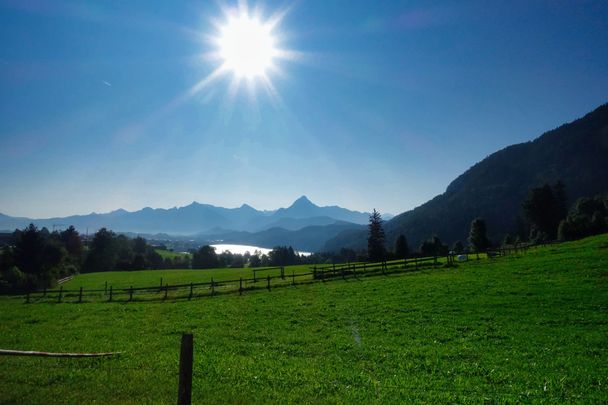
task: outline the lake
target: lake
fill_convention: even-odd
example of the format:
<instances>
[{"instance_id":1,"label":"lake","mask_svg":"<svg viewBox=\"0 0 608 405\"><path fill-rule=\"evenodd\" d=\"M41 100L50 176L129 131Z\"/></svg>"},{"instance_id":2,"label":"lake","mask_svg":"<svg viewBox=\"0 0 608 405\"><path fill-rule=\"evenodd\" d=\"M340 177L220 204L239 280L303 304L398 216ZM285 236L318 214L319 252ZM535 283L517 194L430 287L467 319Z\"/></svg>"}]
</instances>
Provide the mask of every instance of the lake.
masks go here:
<instances>
[{"instance_id":1,"label":"lake","mask_svg":"<svg viewBox=\"0 0 608 405\"><path fill-rule=\"evenodd\" d=\"M265 248L254 246L249 245L231 244L212 244L211 246L215 248L217 254L221 253L227 250L234 254L243 254L246 252L253 254L257 250L264 254L268 254L272 249ZM312 253L308 252L302 252L296 251L300 255L308 256Z\"/></svg>"}]
</instances>

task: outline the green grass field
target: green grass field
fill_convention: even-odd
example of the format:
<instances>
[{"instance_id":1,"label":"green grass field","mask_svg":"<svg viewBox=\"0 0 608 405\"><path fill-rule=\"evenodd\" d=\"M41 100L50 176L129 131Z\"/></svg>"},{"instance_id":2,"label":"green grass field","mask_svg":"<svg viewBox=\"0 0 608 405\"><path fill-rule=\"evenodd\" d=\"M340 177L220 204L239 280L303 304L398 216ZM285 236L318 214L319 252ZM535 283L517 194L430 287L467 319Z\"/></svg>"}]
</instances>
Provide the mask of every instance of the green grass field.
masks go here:
<instances>
[{"instance_id":1,"label":"green grass field","mask_svg":"<svg viewBox=\"0 0 608 405\"><path fill-rule=\"evenodd\" d=\"M533 249L524 255L466 262L455 268L440 268L411 273L343 280L234 295L205 296L191 301L62 303L40 302L26 305L22 298L0 297L0 348L54 351L122 351L121 357L106 359L64 359L0 357L0 403L33 403L132 402L172 403L176 401L180 333L193 331L195 341L193 391L194 403L331 402L484 402L606 402L608 393L608 234L576 242ZM70 282L74 288L84 285L102 288L106 280L116 285L158 283L161 275L186 281L205 271L164 271L80 275ZM214 277L220 277L221 270L213 270Z\"/></svg>"},{"instance_id":2,"label":"green grass field","mask_svg":"<svg viewBox=\"0 0 608 405\"><path fill-rule=\"evenodd\" d=\"M65 289L77 289L81 287L88 289L104 289L106 281L110 285L112 285L117 288L122 288L152 286L160 285L160 280L162 277L164 283L170 285L203 282L210 282L212 277L215 281L228 280L253 277L253 269L249 268L225 268L223 269L191 269L149 270L125 272L111 272L82 274L63 284ZM289 266L286 271L289 275L293 270L296 274L310 272L309 265L301 265L299 266ZM279 269L259 272L258 277L266 277L266 275L277 276L281 273Z\"/></svg>"},{"instance_id":3,"label":"green grass field","mask_svg":"<svg viewBox=\"0 0 608 405\"><path fill-rule=\"evenodd\" d=\"M158 253L163 259L170 258L168 259L173 259L182 257L186 256L190 256L190 254L189 253L185 253L175 252L163 249L155 249L156 253Z\"/></svg>"}]
</instances>

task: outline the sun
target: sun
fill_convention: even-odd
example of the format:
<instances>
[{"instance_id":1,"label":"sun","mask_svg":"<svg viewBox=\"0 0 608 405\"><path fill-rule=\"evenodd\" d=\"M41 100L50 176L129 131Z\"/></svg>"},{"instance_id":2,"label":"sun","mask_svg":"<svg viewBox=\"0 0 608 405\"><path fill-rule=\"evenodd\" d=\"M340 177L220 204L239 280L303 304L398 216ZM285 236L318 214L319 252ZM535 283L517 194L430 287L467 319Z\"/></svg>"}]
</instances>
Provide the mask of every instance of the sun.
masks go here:
<instances>
[{"instance_id":1,"label":"sun","mask_svg":"<svg viewBox=\"0 0 608 405\"><path fill-rule=\"evenodd\" d=\"M221 7L223 17L217 18L211 17L209 27L214 28L214 32L202 35L209 49L201 55L203 59L214 64L215 68L188 91L189 96L195 95L223 77L231 77L228 89L228 95L232 100L239 91L244 82L253 100L258 88L264 89L273 100L280 102L280 97L272 81L272 76L286 77L281 61L298 61L303 59L303 54L285 47L285 34L279 31L279 27L288 9L278 10L266 16L259 7L250 8L246 0L240 0L237 5L232 7L226 6Z\"/></svg>"},{"instance_id":2,"label":"sun","mask_svg":"<svg viewBox=\"0 0 608 405\"><path fill-rule=\"evenodd\" d=\"M230 16L225 24L220 27L217 43L220 57L223 61L223 68L230 71L238 78L245 78L250 79L266 76L267 70L273 66L273 62L278 53L275 39L272 32L272 24L264 23L257 18L243 13L236 16Z\"/></svg>"}]
</instances>

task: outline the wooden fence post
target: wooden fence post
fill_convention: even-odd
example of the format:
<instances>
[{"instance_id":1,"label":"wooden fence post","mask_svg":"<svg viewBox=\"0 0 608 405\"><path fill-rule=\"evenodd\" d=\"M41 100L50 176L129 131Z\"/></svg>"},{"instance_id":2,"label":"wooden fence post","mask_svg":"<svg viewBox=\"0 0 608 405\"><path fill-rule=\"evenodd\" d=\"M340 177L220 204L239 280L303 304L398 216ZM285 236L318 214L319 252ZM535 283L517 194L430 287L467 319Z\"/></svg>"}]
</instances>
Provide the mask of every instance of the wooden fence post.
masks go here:
<instances>
[{"instance_id":1,"label":"wooden fence post","mask_svg":"<svg viewBox=\"0 0 608 405\"><path fill-rule=\"evenodd\" d=\"M82 303L83 287L80 287L79 294L79 303Z\"/></svg>"},{"instance_id":2,"label":"wooden fence post","mask_svg":"<svg viewBox=\"0 0 608 405\"><path fill-rule=\"evenodd\" d=\"M267 279L267 288L270 292L270 277L268 274Z\"/></svg>"},{"instance_id":3,"label":"wooden fence post","mask_svg":"<svg viewBox=\"0 0 608 405\"><path fill-rule=\"evenodd\" d=\"M162 290L163 284L163 277L161 277L160 280L160 287Z\"/></svg>"},{"instance_id":4,"label":"wooden fence post","mask_svg":"<svg viewBox=\"0 0 608 405\"><path fill-rule=\"evenodd\" d=\"M129 301L132 301L133 295L133 286L131 286L129 290Z\"/></svg>"},{"instance_id":5,"label":"wooden fence post","mask_svg":"<svg viewBox=\"0 0 608 405\"><path fill-rule=\"evenodd\" d=\"M189 300L192 299L193 295L193 283L190 284L190 289Z\"/></svg>"},{"instance_id":6,"label":"wooden fence post","mask_svg":"<svg viewBox=\"0 0 608 405\"><path fill-rule=\"evenodd\" d=\"M60 289L58 298L58 302L60 303L62 302L62 298L63 286L61 286Z\"/></svg>"},{"instance_id":7,"label":"wooden fence post","mask_svg":"<svg viewBox=\"0 0 608 405\"><path fill-rule=\"evenodd\" d=\"M214 281L212 277L211 279L211 294L213 297L215 288L214 285Z\"/></svg>"},{"instance_id":8,"label":"wooden fence post","mask_svg":"<svg viewBox=\"0 0 608 405\"><path fill-rule=\"evenodd\" d=\"M284 268L285 267L281 266L281 277L284 281L285 277L284 272Z\"/></svg>"},{"instance_id":9,"label":"wooden fence post","mask_svg":"<svg viewBox=\"0 0 608 405\"><path fill-rule=\"evenodd\" d=\"M112 300L113 294L113 290L112 286L110 286L109 297L109 302L113 301Z\"/></svg>"},{"instance_id":10,"label":"wooden fence post","mask_svg":"<svg viewBox=\"0 0 608 405\"><path fill-rule=\"evenodd\" d=\"M254 274L253 273L254 277L254 283L258 282L257 281L256 276L256 271L254 268L253 272Z\"/></svg>"},{"instance_id":11,"label":"wooden fence post","mask_svg":"<svg viewBox=\"0 0 608 405\"><path fill-rule=\"evenodd\" d=\"M165 291L164 298L162 299L166 300L168 297L168 284L169 283L165 284Z\"/></svg>"},{"instance_id":12,"label":"wooden fence post","mask_svg":"<svg viewBox=\"0 0 608 405\"><path fill-rule=\"evenodd\" d=\"M242 283L243 280L241 276L240 278L239 283L239 295L242 295L243 288Z\"/></svg>"},{"instance_id":13,"label":"wooden fence post","mask_svg":"<svg viewBox=\"0 0 608 405\"><path fill-rule=\"evenodd\" d=\"M193 356L193 334L182 334L180 355L179 374L178 399L178 405L191 405L192 374Z\"/></svg>"}]
</instances>

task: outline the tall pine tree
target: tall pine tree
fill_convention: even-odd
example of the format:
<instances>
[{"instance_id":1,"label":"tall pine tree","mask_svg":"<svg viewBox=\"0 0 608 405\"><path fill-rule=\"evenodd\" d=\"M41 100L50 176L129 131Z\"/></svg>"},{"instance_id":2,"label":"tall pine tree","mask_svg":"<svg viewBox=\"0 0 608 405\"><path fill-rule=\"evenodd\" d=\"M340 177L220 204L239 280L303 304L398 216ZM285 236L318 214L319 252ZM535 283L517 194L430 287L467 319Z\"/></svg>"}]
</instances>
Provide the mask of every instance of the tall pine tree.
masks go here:
<instances>
[{"instance_id":1,"label":"tall pine tree","mask_svg":"<svg viewBox=\"0 0 608 405\"><path fill-rule=\"evenodd\" d=\"M368 246L368 257L370 261L382 261L386 259L385 240L385 234L382 225L382 219L380 214L374 209L371 215L370 214L368 229L369 227Z\"/></svg>"}]
</instances>

